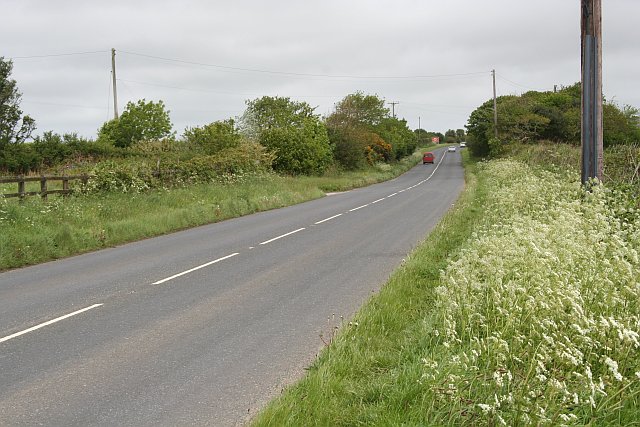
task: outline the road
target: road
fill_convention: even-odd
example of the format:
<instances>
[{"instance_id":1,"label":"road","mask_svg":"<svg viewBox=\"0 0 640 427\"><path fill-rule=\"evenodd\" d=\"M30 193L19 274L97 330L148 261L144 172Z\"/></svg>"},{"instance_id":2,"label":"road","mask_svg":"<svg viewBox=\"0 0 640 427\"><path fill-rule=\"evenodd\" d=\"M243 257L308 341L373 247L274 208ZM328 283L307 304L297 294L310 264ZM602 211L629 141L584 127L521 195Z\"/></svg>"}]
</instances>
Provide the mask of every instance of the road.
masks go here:
<instances>
[{"instance_id":1,"label":"road","mask_svg":"<svg viewBox=\"0 0 640 427\"><path fill-rule=\"evenodd\" d=\"M406 255L425 237L456 199L464 185L460 154L438 151L436 165L420 165L391 181L288 207L0 274L0 426L118 426L235 425L243 423L286 386L299 378L329 338L334 327L347 320L385 281Z\"/></svg>"}]
</instances>

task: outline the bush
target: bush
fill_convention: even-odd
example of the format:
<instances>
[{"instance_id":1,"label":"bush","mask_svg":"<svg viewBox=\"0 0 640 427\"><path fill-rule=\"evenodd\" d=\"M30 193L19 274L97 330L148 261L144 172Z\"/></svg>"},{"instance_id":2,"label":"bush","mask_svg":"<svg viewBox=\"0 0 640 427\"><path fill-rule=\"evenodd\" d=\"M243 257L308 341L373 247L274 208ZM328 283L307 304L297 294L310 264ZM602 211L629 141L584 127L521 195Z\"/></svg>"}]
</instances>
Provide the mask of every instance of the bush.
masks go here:
<instances>
[{"instance_id":1,"label":"bush","mask_svg":"<svg viewBox=\"0 0 640 427\"><path fill-rule=\"evenodd\" d=\"M183 135L185 142L208 154L214 154L224 149L238 146L240 144L242 137L236 128L233 119L222 121L217 121L201 127L195 127L186 129Z\"/></svg>"},{"instance_id":2,"label":"bush","mask_svg":"<svg viewBox=\"0 0 640 427\"><path fill-rule=\"evenodd\" d=\"M103 191L108 192L138 193L148 189L154 186L154 180L152 168L143 163L136 164L126 163L118 163L112 160L108 160L97 164L93 169L91 178L86 189L93 192L99 192Z\"/></svg>"},{"instance_id":3,"label":"bush","mask_svg":"<svg viewBox=\"0 0 640 427\"><path fill-rule=\"evenodd\" d=\"M155 140L165 138L171 136L172 125L169 116L169 111L165 110L164 102L160 101L156 103L152 101L147 102L143 99L138 101L136 104L129 102L124 111L118 119L114 119L103 124L99 131L98 139L109 142L117 147L126 148L137 142L144 140Z\"/></svg>"}]
</instances>

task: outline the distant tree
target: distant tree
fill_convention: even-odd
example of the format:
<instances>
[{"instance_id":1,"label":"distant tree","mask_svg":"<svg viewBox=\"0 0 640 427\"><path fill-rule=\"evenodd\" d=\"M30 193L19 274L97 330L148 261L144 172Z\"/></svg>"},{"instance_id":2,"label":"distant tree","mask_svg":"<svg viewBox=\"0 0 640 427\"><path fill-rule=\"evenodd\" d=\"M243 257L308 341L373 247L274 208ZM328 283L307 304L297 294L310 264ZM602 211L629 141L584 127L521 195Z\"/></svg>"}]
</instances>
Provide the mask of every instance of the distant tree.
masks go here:
<instances>
[{"instance_id":1,"label":"distant tree","mask_svg":"<svg viewBox=\"0 0 640 427\"><path fill-rule=\"evenodd\" d=\"M450 129L446 131L444 137L445 135L444 142L447 143L454 143L457 141L456 136L456 131L452 129Z\"/></svg>"},{"instance_id":2,"label":"distant tree","mask_svg":"<svg viewBox=\"0 0 640 427\"><path fill-rule=\"evenodd\" d=\"M380 124L382 120L389 116L389 109L384 106L384 100L374 95L364 95L361 91L348 95L336 104L334 112L326 118L327 127L331 128L360 127L372 127Z\"/></svg>"},{"instance_id":3,"label":"distant tree","mask_svg":"<svg viewBox=\"0 0 640 427\"><path fill-rule=\"evenodd\" d=\"M328 167L332 160L332 154L326 127L315 113L313 108L304 102L293 101L288 98L267 96L251 101L247 101L247 108L241 119L241 130L248 138L258 142L275 155L273 166L274 170L295 175L300 174L320 174Z\"/></svg>"},{"instance_id":4,"label":"distant tree","mask_svg":"<svg viewBox=\"0 0 640 427\"><path fill-rule=\"evenodd\" d=\"M166 110L163 101L154 102L152 101L147 102L143 99L134 104L133 102L127 103L125 110L118 119L114 119L105 123L98 132L98 139L108 141L117 147L127 148L137 142L145 140L155 140L171 136L172 134L172 126L169 115L169 111Z\"/></svg>"},{"instance_id":5,"label":"distant tree","mask_svg":"<svg viewBox=\"0 0 640 427\"><path fill-rule=\"evenodd\" d=\"M12 143L22 143L30 137L35 128L35 120L28 115L24 115L20 107L21 94L18 90L16 81L10 78L13 67L12 61L0 57L0 148Z\"/></svg>"},{"instance_id":6,"label":"distant tree","mask_svg":"<svg viewBox=\"0 0 640 427\"><path fill-rule=\"evenodd\" d=\"M361 91L348 95L336 104L334 110L325 120L333 150L335 160L347 169L356 169L366 164L371 164L381 161L389 161L394 158L391 141L397 142L398 146L402 145L407 139L407 134L399 135L394 139L394 134L404 130L398 129L406 127L399 122L389 122L389 109L385 107L384 100L375 95L365 95ZM411 136L411 141L416 140L411 131L407 129Z\"/></svg>"},{"instance_id":7,"label":"distant tree","mask_svg":"<svg viewBox=\"0 0 640 427\"><path fill-rule=\"evenodd\" d=\"M466 137L466 134L464 129L456 129L456 140L457 142L461 142L465 141Z\"/></svg>"},{"instance_id":8,"label":"distant tree","mask_svg":"<svg viewBox=\"0 0 640 427\"><path fill-rule=\"evenodd\" d=\"M207 154L214 154L224 149L238 146L242 140L242 136L236 127L233 119L229 119L222 121L218 121L199 127L187 128L184 133L183 137L186 142L193 145L202 150Z\"/></svg>"},{"instance_id":9,"label":"distant tree","mask_svg":"<svg viewBox=\"0 0 640 427\"><path fill-rule=\"evenodd\" d=\"M406 120L392 117L387 117L379 121L381 122L374 127L374 131L387 143L392 147L393 158L399 159L412 154L416 147L417 143L415 134L408 128Z\"/></svg>"}]
</instances>

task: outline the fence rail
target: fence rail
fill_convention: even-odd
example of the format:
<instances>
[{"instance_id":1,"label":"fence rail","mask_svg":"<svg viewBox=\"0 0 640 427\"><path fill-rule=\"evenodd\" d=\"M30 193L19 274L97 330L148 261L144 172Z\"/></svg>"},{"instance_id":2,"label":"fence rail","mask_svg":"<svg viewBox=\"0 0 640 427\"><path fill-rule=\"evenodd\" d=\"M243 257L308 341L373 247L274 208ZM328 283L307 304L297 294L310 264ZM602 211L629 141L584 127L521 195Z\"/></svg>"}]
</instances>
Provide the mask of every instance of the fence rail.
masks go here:
<instances>
[{"instance_id":1,"label":"fence rail","mask_svg":"<svg viewBox=\"0 0 640 427\"><path fill-rule=\"evenodd\" d=\"M69 185L70 181L79 180L85 185L87 184L90 177L89 175L83 174L84 175L56 176L50 176L28 177L23 176L11 177L0 177L0 184L15 183L17 184L17 193L0 193L0 197L8 198L17 197L23 199L27 196L40 196L46 200L49 194L61 194L64 196L69 195L72 191ZM40 182L40 191L26 191L26 182ZM62 181L62 189L48 189L48 183L54 181Z\"/></svg>"}]
</instances>

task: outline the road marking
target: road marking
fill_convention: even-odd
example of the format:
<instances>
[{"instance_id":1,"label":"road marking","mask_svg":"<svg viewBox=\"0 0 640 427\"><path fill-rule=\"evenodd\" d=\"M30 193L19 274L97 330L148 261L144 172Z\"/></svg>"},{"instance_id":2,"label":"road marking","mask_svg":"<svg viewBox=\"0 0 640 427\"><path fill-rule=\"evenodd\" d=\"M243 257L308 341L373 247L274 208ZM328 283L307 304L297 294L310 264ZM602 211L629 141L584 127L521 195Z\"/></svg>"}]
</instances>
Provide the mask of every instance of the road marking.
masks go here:
<instances>
[{"instance_id":1,"label":"road marking","mask_svg":"<svg viewBox=\"0 0 640 427\"><path fill-rule=\"evenodd\" d=\"M396 191L395 193L393 193L387 196L387 198L393 197L394 196L398 194Z\"/></svg>"},{"instance_id":2,"label":"road marking","mask_svg":"<svg viewBox=\"0 0 640 427\"><path fill-rule=\"evenodd\" d=\"M373 204L374 204L384 200L386 198L381 198L376 200L372 202L370 203Z\"/></svg>"},{"instance_id":3,"label":"road marking","mask_svg":"<svg viewBox=\"0 0 640 427\"><path fill-rule=\"evenodd\" d=\"M73 316L77 315L81 313L103 305L102 303L98 303L59 317L40 324L19 332L13 334L2 338L0 338L0 343L33 331L60 321Z\"/></svg>"},{"instance_id":4,"label":"road marking","mask_svg":"<svg viewBox=\"0 0 640 427\"><path fill-rule=\"evenodd\" d=\"M192 272L208 266L230 258L240 254L238 253L235 253L228 255L206 263L190 269L174 275L158 281L151 284L157 285L171 280L178 277L188 274Z\"/></svg>"},{"instance_id":5,"label":"road marking","mask_svg":"<svg viewBox=\"0 0 640 427\"><path fill-rule=\"evenodd\" d=\"M369 204L365 204L365 205L360 206L349 210L349 212L352 212L366 207L370 205Z\"/></svg>"},{"instance_id":6,"label":"road marking","mask_svg":"<svg viewBox=\"0 0 640 427\"><path fill-rule=\"evenodd\" d=\"M314 223L314 225L317 225L325 222L331 220L340 216L342 216L342 213L335 215L325 219L319 221Z\"/></svg>"},{"instance_id":7,"label":"road marking","mask_svg":"<svg viewBox=\"0 0 640 427\"><path fill-rule=\"evenodd\" d=\"M266 241L260 243L260 245L265 245L272 242L285 237L304 230L307 229L303 227L285 234L279 236Z\"/></svg>"},{"instance_id":8,"label":"road marking","mask_svg":"<svg viewBox=\"0 0 640 427\"><path fill-rule=\"evenodd\" d=\"M402 193L406 191L408 189L401 189L403 190L399 190L398 193Z\"/></svg>"}]
</instances>

